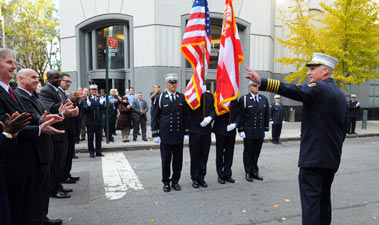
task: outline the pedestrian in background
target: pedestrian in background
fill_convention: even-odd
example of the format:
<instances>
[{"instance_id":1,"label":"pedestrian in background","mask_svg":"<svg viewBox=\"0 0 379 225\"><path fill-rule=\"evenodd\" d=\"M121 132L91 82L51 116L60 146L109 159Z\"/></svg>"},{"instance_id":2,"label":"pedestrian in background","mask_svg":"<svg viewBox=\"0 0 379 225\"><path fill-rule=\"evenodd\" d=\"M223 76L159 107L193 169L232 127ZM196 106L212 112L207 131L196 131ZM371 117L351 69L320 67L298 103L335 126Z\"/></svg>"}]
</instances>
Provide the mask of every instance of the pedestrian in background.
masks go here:
<instances>
[{"instance_id":1,"label":"pedestrian in background","mask_svg":"<svg viewBox=\"0 0 379 225\"><path fill-rule=\"evenodd\" d=\"M153 103L155 96L159 95L161 93L160 86L158 85L154 85L153 87L154 91L150 93L151 103Z\"/></svg>"},{"instance_id":2,"label":"pedestrian in background","mask_svg":"<svg viewBox=\"0 0 379 225\"><path fill-rule=\"evenodd\" d=\"M280 139L281 132L282 128L282 124L284 123L283 110L283 106L280 102L280 95L276 95L274 96L274 100L275 102L271 105L270 106L270 122L272 125L272 143L277 144L281 144Z\"/></svg>"},{"instance_id":3,"label":"pedestrian in background","mask_svg":"<svg viewBox=\"0 0 379 225\"><path fill-rule=\"evenodd\" d=\"M146 132L146 126L147 116L146 114L149 109L147 103L143 98L142 100L142 94L140 91L137 96L137 98L132 104L133 114L132 112L133 128L133 141L137 141L137 135L139 132L139 127L141 126L142 135L142 139L143 141L147 141Z\"/></svg>"},{"instance_id":4,"label":"pedestrian in background","mask_svg":"<svg viewBox=\"0 0 379 225\"><path fill-rule=\"evenodd\" d=\"M123 96L122 100L119 105L119 109L120 113L117 124L117 130L121 130L122 137L122 141L125 142L129 142L128 136L129 136L131 125L131 120L132 108L128 101L128 98L125 96Z\"/></svg>"},{"instance_id":5,"label":"pedestrian in background","mask_svg":"<svg viewBox=\"0 0 379 225\"><path fill-rule=\"evenodd\" d=\"M354 94L351 95L351 100L349 100L348 105L348 113L349 125L347 133L350 134L357 134L355 131L356 125L356 121L358 118L359 114L360 104L356 99L356 95Z\"/></svg>"},{"instance_id":6,"label":"pedestrian in background","mask_svg":"<svg viewBox=\"0 0 379 225\"><path fill-rule=\"evenodd\" d=\"M330 194L332 182L340 164L342 148L347 129L347 102L344 94L337 86L331 77L335 66L339 62L335 57L320 53L314 53L312 61L306 65L309 69L308 74L310 79L310 83L297 86L293 84L283 83L277 80L262 78L253 70L246 66L245 67L249 75L245 77L261 85L259 90L277 93L291 99L303 102L300 151L299 164L300 170L298 175L302 210L302 225L327 225L331 224L332 210Z\"/></svg>"}]
</instances>

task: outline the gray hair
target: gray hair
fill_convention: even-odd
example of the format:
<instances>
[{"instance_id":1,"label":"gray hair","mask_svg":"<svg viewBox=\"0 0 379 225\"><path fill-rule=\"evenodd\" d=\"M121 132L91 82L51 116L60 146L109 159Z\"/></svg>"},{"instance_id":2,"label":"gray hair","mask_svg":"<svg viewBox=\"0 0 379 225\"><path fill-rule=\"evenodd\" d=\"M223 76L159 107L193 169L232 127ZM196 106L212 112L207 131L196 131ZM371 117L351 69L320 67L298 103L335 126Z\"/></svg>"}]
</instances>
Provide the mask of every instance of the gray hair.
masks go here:
<instances>
[{"instance_id":1,"label":"gray hair","mask_svg":"<svg viewBox=\"0 0 379 225\"><path fill-rule=\"evenodd\" d=\"M334 69L332 69L332 68L325 65L320 65L320 67L321 69L326 68L330 69L329 70L329 75L332 75L334 71Z\"/></svg>"},{"instance_id":2,"label":"gray hair","mask_svg":"<svg viewBox=\"0 0 379 225\"><path fill-rule=\"evenodd\" d=\"M10 56L15 57L15 52L9 49L5 48L0 48L0 57L5 57L3 56L12 55Z\"/></svg>"}]
</instances>

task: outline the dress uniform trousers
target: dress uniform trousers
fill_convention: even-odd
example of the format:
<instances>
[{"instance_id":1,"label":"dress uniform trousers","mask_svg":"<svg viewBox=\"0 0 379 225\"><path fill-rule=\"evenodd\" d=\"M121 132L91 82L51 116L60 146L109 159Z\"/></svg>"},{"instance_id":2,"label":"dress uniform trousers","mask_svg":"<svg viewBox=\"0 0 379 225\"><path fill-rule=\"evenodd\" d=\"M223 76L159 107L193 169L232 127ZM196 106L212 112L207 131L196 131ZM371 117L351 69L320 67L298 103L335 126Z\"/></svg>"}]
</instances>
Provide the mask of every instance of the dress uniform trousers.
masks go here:
<instances>
[{"instance_id":1,"label":"dress uniform trousers","mask_svg":"<svg viewBox=\"0 0 379 225\"><path fill-rule=\"evenodd\" d=\"M302 206L302 217L303 225L331 225L331 213L332 209L331 204L330 193L331 185L333 181L336 170L334 169L310 168L304 168L300 167L299 176L298 175L299 181L300 194Z\"/></svg>"},{"instance_id":2,"label":"dress uniform trousers","mask_svg":"<svg viewBox=\"0 0 379 225\"><path fill-rule=\"evenodd\" d=\"M169 184L171 180L172 182L173 183L178 183L180 178L182 168L183 156L183 143L179 144L167 144L161 143L160 145L160 149L162 164L162 182L165 184ZM170 180L171 170L171 159L172 161L172 167L173 173L171 178Z\"/></svg>"},{"instance_id":3,"label":"dress uniform trousers","mask_svg":"<svg viewBox=\"0 0 379 225\"><path fill-rule=\"evenodd\" d=\"M228 179L232 177L232 172L231 167L232 167L234 151L235 139L235 135L229 136L225 136L216 134L216 166L218 177L222 179Z\"/></svg>"},{"instance_id":4,"label":"dress uniform trousers","mask_svg":"<svg viewBox=\"0 0 379 225\"><path fill-rule=\"evenodd\" d=\"M356 123L356 119L358 118L349 118L348 125L349 123L348 132L348 133L352 133L351 134L355 133Z\"/></svg>"},{"instance_id":5,"label":"dress uniform trousers","mask_svg":"<svg viewBox=\"0 0 379 225\"><path fill-rule=\"evenodd\" d=\"M203 181L206 174L206 170L208 158L211 142L211 134L199 135L201 134L190 133L190 137L189 141L191 161L191 172L190 170L192 180Z\"/></svg>"},{"instance_id":6,"label":"dress uniform trousers","mask_svg":"<svg viewBox=\"0 0 379 225\"><path fill-rule=\"evenodd\" d=\"M244 164L245 172L251 175L259 175L258 160L263 142L263 139L258 139L244 138L244 143L243 160Z\"/></svg>"},{"instance_id":7,"label":"dress uniform trousers","mask_svg":"<svg viewBox=\"0 0 379 225\"><path fill-rule=\"evenodd\" d=\"M96 139L96 152L97 154L101 153L101 149L102 133L102 124L92 125L87 124L87 130L88 146L88 150L90 154L93 154L95 152L94 147L94 135Z\"/></svg>"},{"instance_id":8,"label":"dress uniform trousers","mask_svg":"<svg viewBox=\"0 0 379 225\"><path fill-rule=\"evenodd\" d=\"M279 141L281 133L282 128L282 124L272 124L272 141L278 143L279 143Z\"/></svg>"}]
</instances>

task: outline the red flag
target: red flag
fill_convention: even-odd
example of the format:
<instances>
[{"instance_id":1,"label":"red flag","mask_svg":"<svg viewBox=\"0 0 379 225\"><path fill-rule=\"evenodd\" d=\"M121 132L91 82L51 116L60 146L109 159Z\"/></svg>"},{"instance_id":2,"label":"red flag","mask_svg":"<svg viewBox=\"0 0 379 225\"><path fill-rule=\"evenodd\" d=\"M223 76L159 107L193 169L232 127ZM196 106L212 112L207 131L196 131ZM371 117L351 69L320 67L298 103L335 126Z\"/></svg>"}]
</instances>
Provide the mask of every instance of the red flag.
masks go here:
<instances>
[{"instance_id":1,"label":"red flag","mask_svg":"<svg viewBox=\"0 0 379 225\"><path fill-rule=\"evenodd\" d=\"M239 95L239 67L240 63L242 63L244 59L237 28L232 2L232 0L226 0L223 21L219 56L217 74L216 92L214 93L216 113L219 115L229 112L230 106L231 101L236 99Z\"/></svg>"}]
</instances>

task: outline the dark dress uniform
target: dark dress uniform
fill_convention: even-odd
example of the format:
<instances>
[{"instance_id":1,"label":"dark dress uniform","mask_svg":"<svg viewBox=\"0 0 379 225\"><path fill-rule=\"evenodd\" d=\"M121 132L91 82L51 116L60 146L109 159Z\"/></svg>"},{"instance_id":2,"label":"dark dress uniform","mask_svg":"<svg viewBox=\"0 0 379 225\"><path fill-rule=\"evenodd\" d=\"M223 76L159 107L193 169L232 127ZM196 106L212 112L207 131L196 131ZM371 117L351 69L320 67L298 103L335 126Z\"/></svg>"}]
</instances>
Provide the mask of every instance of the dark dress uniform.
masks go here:
<instances>
[{"instance_id":1,"label":"dark dress uniform","mask_svg":"<svg viewBox=\"0 0 379 225\"><path fill-rule=\"evenodd\" d=\"M356 121L359 115L359 111L360 107L359 102L355 100L354 101L350 100L348 103L348 115L349 125L347 133L351 134L355 134Z\"/></svg>"},{"instance_id":2,"label":"dark dress uniform","mask_svg":"<svg viewBox=\"0 0 379 225\"><path fill-rule=\"evenodd\" d=\"M84 105L83 106L86 111L87 118L86 123L87 130L88 144L88 149L91 156L92 157L93 157L95 152L94 147L94 136L95 134L96 142L96 155L101 155L102 127L102 111L104 110L105 106L105 101L103 105L100 102L100 97L98 96L91 96L87 98L91 104L89 105L87 104L87 100L84 101Z\"/></svg>"},{"instance_id":3,"label":"dark dress uniform","mask_svg":"<svg viewBox=\"0 0 379 225\"><path fill-rule=\"evenodd\" d=\"M212 117L212 121L216 116L214 105L214 100L212 94L206 92L201 96L200 107L194 110L189 109L188 113L189 127L189 145L191 161L190 167L191 179L200 183L203 184L206 173L207 164L211 142L211 134L212 128L211 123L204 127L200 126L200 124L204 118L209 116ZM205 115L203 118L203 113L204 95L205 97Z\"/></svg>"},{"instance_id":4,"label":"dark dress uniform","mask_svg":"<svg viewBox=\"0 0 379 225\"><path fill-rule=\"evenodd\" d=\"M293 84L281 83L277 80L267 79L262 78L261 83L260 90L273 92L292 99L303 102L301 133L300 153L298 166L300 167L299 175L300 197L301 195L303 225L310 225L331 224L331 207L330 192L332 181L340 163L343 142L345 138L347 127L347 103L344 95L331 77L321 81L311 82L310 84L297 86Z\"/></svg>"},{"instance_id":5,"label":"dark dress uniform","mask_svg":"<svg viewBox=\"0 0 379 225\"><path fill-rule=\"evenodd\" d=\"M269 131L269 106L267 97L262 95L258 94L254 98L252 94L250 93L246 95L239 98L239 102L240 112L241 121L239 127L239 132L245 132L246 138L244 138L244 144L243 159L246 175L249 175L251 177L255 177L259 175L258 160L265 135L265 131Z\"/></svg>"},{"instance_id":6,"label":"dark dress uniform","mask_svg":"<svg viewBox=\"0 0 379 225\"><path fill-rule=\"evenodd\" d=\"M233 161L234 149L236 133L236 128L228 132L226 127L230 124L234 123L238 126L240 122L239 108L237 100L231 101L230 112L216 117L213 126L212 130L215 134L216 138L216 168L219 179L226 180L232 178L232 171L231 169Z\"/></svg>"},{"instance_id":7,"label":"dark dress uniform","mask_svg":"<svg viewBox=\"0 0 379 225\"><path fill-rule=\"evenodd\" d=\"M270 107L270 121L272 121L272 142L276 144L277 144L281 143L279 141L281 133L282 127L282 121L284 120L283 115L283 108L282 104L274 102Z\"/></svg>"},{"instance_id":8,"label":"dark dress uniform","mask_svg":"<svg viewBox=\"0 0 379 225\"><path fill-rule=\"evenodd\" d=\"M188 134L188 111L186 102L183 94L176 92L175 99L171 101L167 91L155 97L151 111L151 128L153 137L160 137L161 141L160 148L162 163L162 183L167 184L171 183L178 184L180 177L182 168L183 154L183 145L184 135ZM173 173L170 179L171 171L170 169L171 165L171 158L172 160L172 167Z\"/></svg>"}]
</instances>

